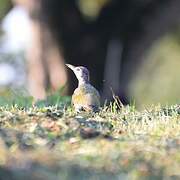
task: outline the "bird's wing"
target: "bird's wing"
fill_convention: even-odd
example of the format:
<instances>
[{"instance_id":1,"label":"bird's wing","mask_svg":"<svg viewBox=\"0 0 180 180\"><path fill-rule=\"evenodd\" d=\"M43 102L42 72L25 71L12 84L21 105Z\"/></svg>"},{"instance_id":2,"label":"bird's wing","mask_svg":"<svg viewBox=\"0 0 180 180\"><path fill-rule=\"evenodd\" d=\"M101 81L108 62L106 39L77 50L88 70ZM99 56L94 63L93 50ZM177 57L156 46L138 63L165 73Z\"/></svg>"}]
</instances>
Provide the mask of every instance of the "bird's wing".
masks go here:
<instances>
[{"instance_id":1,"label":"bird's wing","mask_svg":"<svg viewBox=\"0 0 180 180\"><path fill-rule=\"evenodd\" d=\"M73 96L72 97L72 103L74 104L78 104L90 106L92 105L99 106L100 104L100 96L97 90L92 86L88 84L88 85L78 87L74 92Z\"/></svg>"}]
</instances>

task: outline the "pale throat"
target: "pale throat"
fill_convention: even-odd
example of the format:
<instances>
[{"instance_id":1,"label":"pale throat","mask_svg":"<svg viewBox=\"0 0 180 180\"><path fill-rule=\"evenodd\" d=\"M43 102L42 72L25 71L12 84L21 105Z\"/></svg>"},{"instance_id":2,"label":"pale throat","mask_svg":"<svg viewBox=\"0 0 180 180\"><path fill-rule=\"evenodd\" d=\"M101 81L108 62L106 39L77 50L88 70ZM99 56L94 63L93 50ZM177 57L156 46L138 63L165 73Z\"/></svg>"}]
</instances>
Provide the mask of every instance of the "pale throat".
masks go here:
<instances>
[{"instance_id":1,"label":"pale throat","mask_svg":"<svg viewBox=\"0 0 180 180\"><path fill-rule=\"evenodd\" d=\"M78 86L80 86L85 84L89 84L89 79L86 75L85 77L77 77L78 81Z\"/></svg>"}]
</instances>

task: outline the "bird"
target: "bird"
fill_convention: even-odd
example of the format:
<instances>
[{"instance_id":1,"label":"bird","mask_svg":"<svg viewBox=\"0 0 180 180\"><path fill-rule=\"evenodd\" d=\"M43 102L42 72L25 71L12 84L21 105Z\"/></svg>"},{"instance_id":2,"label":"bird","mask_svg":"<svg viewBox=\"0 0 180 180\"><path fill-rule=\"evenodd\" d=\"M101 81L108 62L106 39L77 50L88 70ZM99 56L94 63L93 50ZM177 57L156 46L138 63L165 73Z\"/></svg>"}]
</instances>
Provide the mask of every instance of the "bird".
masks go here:
<instances>
[{"instance_id":1,"label":"bird","mask_svg":"<svg viewBox=\"0 0 180 180\"><path fill-rule=\"evenodd\" d=\"M82 66L75 66L70 64L66 64L66 66L72 70L78 80L78 86L74 91L72 98L71 104L72 104L76 112L80 112L84 111L89 112L98 112L100 107L100 95L97 89L90 84L90 77L89 72L87 68Z\"/></svg>"}]
</instances>

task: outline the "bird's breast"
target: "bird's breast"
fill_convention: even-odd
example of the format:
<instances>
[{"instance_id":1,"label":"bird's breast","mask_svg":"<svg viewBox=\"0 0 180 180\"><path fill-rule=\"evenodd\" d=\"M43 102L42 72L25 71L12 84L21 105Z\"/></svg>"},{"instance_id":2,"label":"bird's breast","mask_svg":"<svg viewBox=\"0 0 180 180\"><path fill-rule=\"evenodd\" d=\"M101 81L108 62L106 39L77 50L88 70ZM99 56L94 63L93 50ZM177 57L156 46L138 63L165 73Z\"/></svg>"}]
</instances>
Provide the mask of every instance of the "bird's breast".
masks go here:
<instances>
[{"instance_id":1,"label":"bird's breast","mask_svg":"<svg viewBox=\"0 0 180 180\"><path fill-rule=\"evenodd\" d=\"M75 90L73 95L72 98L72 104L77 105L77 104L82 105L92 105L99 106L100 102L100 98L98 93L96 89L94 87L90 86L81 86L79 87Z\"/></svg>"}]
</instances>

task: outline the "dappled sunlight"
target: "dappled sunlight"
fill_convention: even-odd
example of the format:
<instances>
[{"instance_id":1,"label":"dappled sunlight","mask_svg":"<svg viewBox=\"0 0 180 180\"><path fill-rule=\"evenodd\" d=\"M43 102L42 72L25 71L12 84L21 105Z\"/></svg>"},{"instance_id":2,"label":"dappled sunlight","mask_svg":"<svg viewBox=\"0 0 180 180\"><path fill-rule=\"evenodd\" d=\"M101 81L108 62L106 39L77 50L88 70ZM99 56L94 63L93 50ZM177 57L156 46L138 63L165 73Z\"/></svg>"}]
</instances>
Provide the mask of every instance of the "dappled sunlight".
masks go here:
<instances>
[{"instance_id":1,"label":"dappled sunlight","mask_svg":"<svg viewBox=\"0 0 180 180\"><path fill-rule=\"evenodd\" d=\"M142 180L161 180L180 179L180 88L180 29L179 25L180 13L180 1L130 0L52 0L0 0L0 114L0 179L13 180L55 180L59 179L66 180ZM75 73L68 72L68 67ZM77 84L76 76L78 80L78 89Z\"/></svg>"},{"instance_id":2,"label":"dappled sunlight","mask_svg":"<svg viewBox=\"0 0 180 180\"><path fill-rule=\"evenodd\" d=\"M45 179L54 179L51 177L62 177L66 174L67 179L74 179L74 170L76 173L75 180L85 176L89 178L93 177L107 179L111 176L116 179L120 176L132 178L171 178L172 176L179 177L179 152L178 150L180 146L179 137L180 128L178 120L180 115L180 107L174 106L164 108L160 106L151 107L148 111L137 111L132 107L123 107L117 112L113 112L110 106L104 113L103 109L98 113L90 114L86 113L78 115L69 109L65 109L55 106L50 107L37 107L24 109L16 107L12 107L0 108L1 125L0 132L0 164L2 169L0 175L4 173L5 177L12 177L16 180L18 177L25 178L29 176L36 177L35 172ZM10 172L9 176L6 171ZM35 164L36 170L34 169Z\"/></svg>"}]
</instances>

